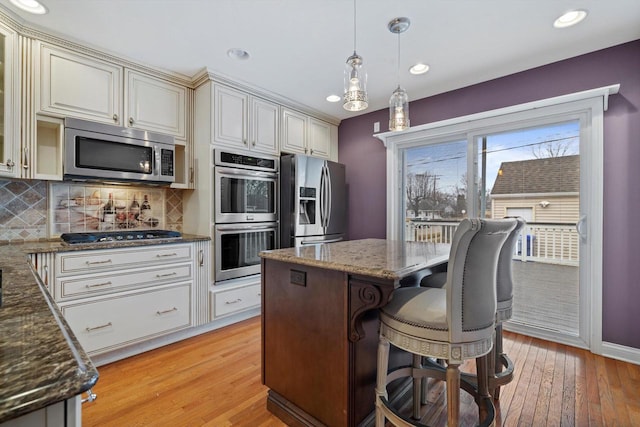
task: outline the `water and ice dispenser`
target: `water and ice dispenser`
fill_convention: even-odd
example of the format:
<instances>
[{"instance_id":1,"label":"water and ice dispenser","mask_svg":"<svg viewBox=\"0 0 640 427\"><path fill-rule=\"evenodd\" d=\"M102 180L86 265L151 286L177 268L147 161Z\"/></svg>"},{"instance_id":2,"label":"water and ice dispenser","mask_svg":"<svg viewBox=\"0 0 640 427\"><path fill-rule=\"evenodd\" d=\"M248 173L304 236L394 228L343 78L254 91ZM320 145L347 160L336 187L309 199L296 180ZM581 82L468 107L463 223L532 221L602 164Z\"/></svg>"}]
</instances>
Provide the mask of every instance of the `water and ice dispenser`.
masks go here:
<instances>
[{"instance_id":1,"label":"water and ice dispenser","mask_svg":"<svg viewBox=\"0 0 640 427\"><path fill-rule=\"evenodd\" d=\"M298 224L304 225L315 224L316 222L316 207L317 203L316 198L316 188L308 187L299 187L299 213Z\"/></svg>"}]
</instances>

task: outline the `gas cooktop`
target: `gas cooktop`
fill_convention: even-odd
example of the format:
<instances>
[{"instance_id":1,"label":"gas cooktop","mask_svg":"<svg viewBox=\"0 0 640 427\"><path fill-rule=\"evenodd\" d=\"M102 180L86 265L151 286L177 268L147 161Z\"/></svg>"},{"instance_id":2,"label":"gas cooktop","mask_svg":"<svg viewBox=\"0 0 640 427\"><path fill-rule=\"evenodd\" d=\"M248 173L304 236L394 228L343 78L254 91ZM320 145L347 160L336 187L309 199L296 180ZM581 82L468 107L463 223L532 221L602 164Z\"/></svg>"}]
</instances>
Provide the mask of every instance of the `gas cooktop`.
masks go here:
<instances>
[{"instance_id":1,"label":"gas cooktop","mask_svg":"<svg viewBox=\"0 0 640 427\"><path fill-rule=\"evenodd\" d=\"M63 241L68 244L106 243L161 239L181 239L181 233L176 231L166 230L142 230L130 231L93 232L79 233L65 233L60 236Z\"/></svg>"}]
</instances>

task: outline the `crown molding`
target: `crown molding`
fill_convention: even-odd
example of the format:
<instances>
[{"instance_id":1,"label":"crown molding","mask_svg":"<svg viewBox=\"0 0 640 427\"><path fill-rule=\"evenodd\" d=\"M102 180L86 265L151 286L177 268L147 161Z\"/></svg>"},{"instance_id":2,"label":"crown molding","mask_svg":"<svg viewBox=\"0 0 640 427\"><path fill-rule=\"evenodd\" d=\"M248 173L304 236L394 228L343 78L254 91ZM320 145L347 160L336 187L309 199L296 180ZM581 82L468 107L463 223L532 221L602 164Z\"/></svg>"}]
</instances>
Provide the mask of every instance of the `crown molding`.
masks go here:
<instances>
[{"instance_id":1,"label":"crown molding","mask_svg":"<svg viewBox=\"0 0 640 427\"><path fill-rule=\"evenodd\" d=\"M192 76L188 76L175 72L145 65L130 58L125 58L114 53L110 53L101 48L89 46L85 43L75 40L64 34L55 34L49 30L45 30L33 24L26 24L24 20L9 10L4 6L0 4L0 22L24 37L52 44L103 60L117 64L130 69L160 78L194 89L208 81L212 81L244 91L280 104L286 107L335 125L339 125L341 120L283 96L250 84L210 70L206 67Z\"/></svg>"}]
</instances>

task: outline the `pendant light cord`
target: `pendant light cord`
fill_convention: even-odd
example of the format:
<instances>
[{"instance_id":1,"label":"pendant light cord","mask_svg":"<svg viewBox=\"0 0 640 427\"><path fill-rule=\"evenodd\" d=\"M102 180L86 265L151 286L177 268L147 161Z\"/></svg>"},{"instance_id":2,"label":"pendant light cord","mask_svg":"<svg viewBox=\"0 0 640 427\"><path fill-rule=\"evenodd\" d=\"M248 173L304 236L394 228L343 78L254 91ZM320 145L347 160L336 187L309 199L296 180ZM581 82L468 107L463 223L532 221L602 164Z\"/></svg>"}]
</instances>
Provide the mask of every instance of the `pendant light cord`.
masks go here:
<instances>
[{"instance_id":1,"label":"pendant light cord","mask_svg":"<svg viewBox=\"0 0 640 427\"><path fill-rule=\"evenodd\" d=\"M357 23L356 16L356 0L354 0L354 15L353 13L354 24L353 29L354 27L354 55L356 52L356 21Z\"/></svg>"},{"instance_id":2,"label":"pendant light cord","mask_svg":"<svg viewBox=\"0 0 640 427\"><path fill-rule=\"evenodd\" d=\"M398 38L398 52L397 71L397 77L398 87L400 87L400 71L399 73L400 67L400 31L397 32Z\"/></svg>"}]
</instances>

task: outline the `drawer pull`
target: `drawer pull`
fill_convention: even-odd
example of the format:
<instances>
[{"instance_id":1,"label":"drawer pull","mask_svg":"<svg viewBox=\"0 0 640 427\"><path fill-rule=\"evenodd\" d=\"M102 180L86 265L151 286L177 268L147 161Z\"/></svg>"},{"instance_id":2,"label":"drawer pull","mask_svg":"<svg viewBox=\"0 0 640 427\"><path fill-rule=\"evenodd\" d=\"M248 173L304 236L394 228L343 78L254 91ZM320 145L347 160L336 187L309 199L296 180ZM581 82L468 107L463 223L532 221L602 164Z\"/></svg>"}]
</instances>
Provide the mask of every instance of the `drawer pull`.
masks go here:
<instances>
[{"instance_id":1,"label":"drawer pull","mask_svg":"<svg viewBox=\"0 0 640 427\"><path fill-rule=\"evenodd\" d=\"M177 275L177 273L176 272L172 272L170 273L162 274L158 274L157 273L156 278L160 278L169 277Z\"/></svg>"},{"instance_id":2,"label":"drawer pull","mask_svg":"<svg viewBox=\"0 0 640 427\"><path fill-rule=\"evenodd\" d=\"M229 305L238 303L242 301L242 299L240 298L235 299L237 300L230 301L226 301L225 304Z\"/></svg>"},{"instance_id":3,"label":"drawer pull","mask_svg":"<svg viewBox=\"0 0 640 427\"><path fill-rule=\"evenodd\" d=\"M89 265L94 265L103 264L112 263L112 260L110 259L106 259L108 260L98 261L86 261L86 264Z\"/></svg>"},{"instance_id":4,"label":"drawer pull","mask_svg":"<svg viewBox=\"0 0 640 427\"><path fill-rule=\"evenodd\" d=\"M159 258L164 257L168 257L177 256L177 253L170 253L166 254L157 254L156 256Z\"/></svg>"},{"instance_id":5,"label":"drawer pull","mask_svg":"<svg viewBox=\"0 0 640 427\"><path fill-rule=\"evenodd\" d=\"M204 251L201 249L200 248L199 255L199 263L200 267L204 266Z\"/></svg>"},{"instance_id":6,"label":"drawer pull","mask_svg":"<svg viewBox=\"0 0 640 427\"><path fill-rule=\"evenodd\" d=\"M112 284L113 283L109 281L107 282L99 283L86 285L86 288L90 289L95 287L108 286Z\"/></svg>"},{"instance_id":7,"label":"drawer pull","mask_svg":"<svg viewBox=\"0 0 640 427\"><path fill-rule=\"evenodd\" d=\"M157 311L157 315L162 315L170 313L179 310L175 307L172 308L167 310L161 311Z\"/></svg>"},{"instance_id":8,"label":"drawer pull","mask_svg":"<svg viewBox=\"0 0 640 427\"><path fill-rule=\"evenodd\" d=\"M109 322L106 324L94 327L88 327L87 326L86 331L89 332L110 327L112 326L112 322Z\"/></svg>"}]
</instances>

